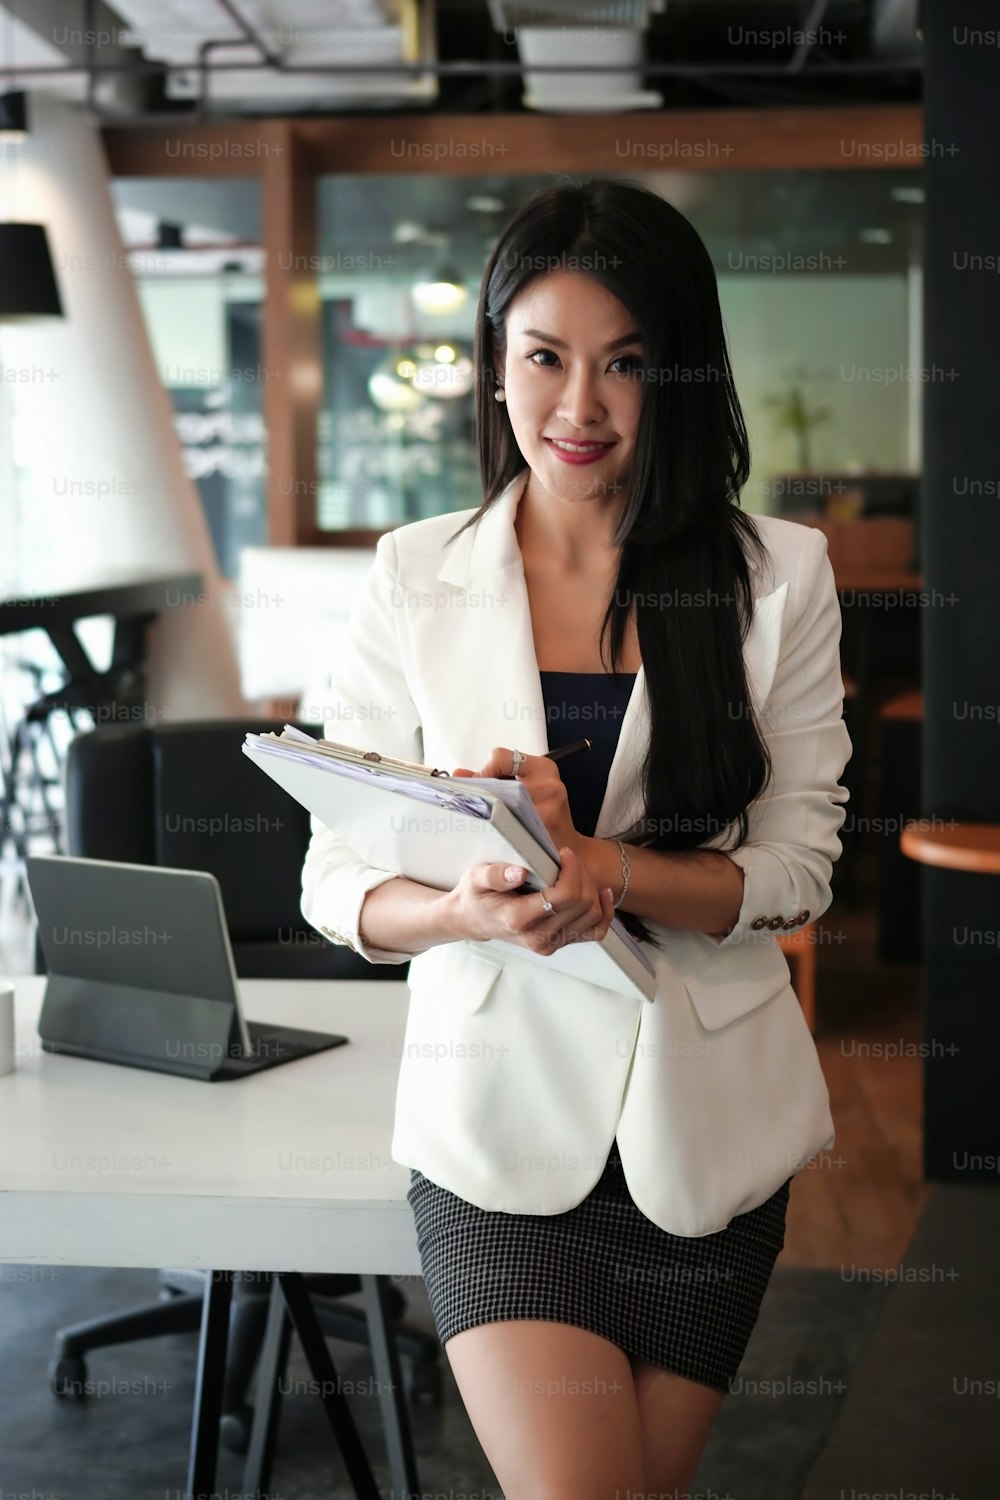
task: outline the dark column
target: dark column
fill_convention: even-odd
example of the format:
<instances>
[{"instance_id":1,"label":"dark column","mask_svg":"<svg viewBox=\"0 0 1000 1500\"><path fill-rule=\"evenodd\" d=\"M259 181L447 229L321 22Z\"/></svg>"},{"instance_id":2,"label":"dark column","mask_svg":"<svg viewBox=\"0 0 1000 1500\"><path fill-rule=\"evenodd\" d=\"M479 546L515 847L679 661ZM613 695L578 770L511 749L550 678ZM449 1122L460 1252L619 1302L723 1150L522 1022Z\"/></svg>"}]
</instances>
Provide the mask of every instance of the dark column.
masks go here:
<instances>
[{"instance_id":1,"label":"dark column","mask_svg":"<svg viewBox=\"0 0 1000 1500\"><path fill-rule=\"evenodd\" d=\"M1000 326L1000 196L997 190L1000 123L1000 17L995 0L924 0L926 203L924 462L921 551L928 600L923 615L924 677L923 812L941 819L1000 824L1000 425L998 369ZM925 1167L929 1178L1000 1181L995 1167L1000 1155L1000 877L926 867L923 886L926 1082Z\"/></svg>"}]
</instances>

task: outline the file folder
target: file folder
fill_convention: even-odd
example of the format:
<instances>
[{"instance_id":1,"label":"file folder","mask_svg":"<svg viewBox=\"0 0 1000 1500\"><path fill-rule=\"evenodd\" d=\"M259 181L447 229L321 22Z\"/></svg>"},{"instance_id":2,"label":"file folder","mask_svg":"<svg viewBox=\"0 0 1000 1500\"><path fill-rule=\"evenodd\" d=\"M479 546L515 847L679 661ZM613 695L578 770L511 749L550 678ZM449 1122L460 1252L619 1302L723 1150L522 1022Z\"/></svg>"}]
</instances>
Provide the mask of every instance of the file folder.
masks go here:
<instances>
[{"instance_id":1,"label":"file folder","mask_svg":"<svg viewBox=\"0 0 1000 1500\"><path fill-rule=\"evenodd\" d=\"M316 739L287 724L280 735L247 733L242 752L367 863L441 890L451 890L470 867L481 862L518 864L526 870L526 885L535 891L553 885L561 868L557 852L524 783L512 778L454 777L443 771L331 741ZM539 954L516 943L493 938L478 946L501 951L506 958L535 962L621 994L654 1000L658 981L649 957L616 917L602 941L566 942L549 954Z\"/></svg>"}]
</instances>

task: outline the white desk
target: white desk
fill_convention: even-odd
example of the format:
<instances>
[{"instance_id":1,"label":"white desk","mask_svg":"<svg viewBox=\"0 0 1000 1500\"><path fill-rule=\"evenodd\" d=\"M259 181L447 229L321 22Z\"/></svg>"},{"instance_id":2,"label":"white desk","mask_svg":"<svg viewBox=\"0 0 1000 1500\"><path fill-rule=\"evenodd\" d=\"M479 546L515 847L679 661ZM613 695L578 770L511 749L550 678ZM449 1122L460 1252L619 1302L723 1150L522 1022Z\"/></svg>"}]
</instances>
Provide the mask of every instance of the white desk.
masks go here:
<instances>
[{"instance_id":1,"label":"white desk","mask_svg":"<svg viewBox=\"0 0 1000 1500\"><path fill-rule=\"evenodd\" d=\"M406 1196L410 1170L390 1161L389 1146L408 995L404 981L240 981L245 1016L347 1035L348 1044L241 1079L212 1083L43 1052L36 1031L46 977L15 977L16 1071L0 1077L0 1262L245 1271L355 1273L361 1275L395 1490L400 1496L418 1489L411 1442L405 1426L375 1276L420 1274L415 1229ZM206 1284L187 1494L212 1493L231 1287L210 1276ZM341 1396L323 1400L359 1495L378 1494L347 1414L330 1415ZM265 1412L251 1444L247 1473L267 1476L275 1421ZM333 1367L317 1332L313 1357L322 1389L334 1390ZM277 1322L268 1332L262 1363L279 1343Z\"/></svg>"},{"instance_id":2,"label":"white desk","mask_svg":"<svg viewBox=\"0 0 1000 1500\"><path fill-rule=\"evenodd\" d=\"M241 1270L420 1275L415 1229L406 1196L410 1169L391 1162L389 1147L408 991L405 983L374 981L240 981L246 1017L347 1034L348 1044L243 1079L211 1083L43 1052L36 1030L45 976L14 977L18 1052L16 1071L0 1079L0 1262Z\"/></svg>"}]
</instances>

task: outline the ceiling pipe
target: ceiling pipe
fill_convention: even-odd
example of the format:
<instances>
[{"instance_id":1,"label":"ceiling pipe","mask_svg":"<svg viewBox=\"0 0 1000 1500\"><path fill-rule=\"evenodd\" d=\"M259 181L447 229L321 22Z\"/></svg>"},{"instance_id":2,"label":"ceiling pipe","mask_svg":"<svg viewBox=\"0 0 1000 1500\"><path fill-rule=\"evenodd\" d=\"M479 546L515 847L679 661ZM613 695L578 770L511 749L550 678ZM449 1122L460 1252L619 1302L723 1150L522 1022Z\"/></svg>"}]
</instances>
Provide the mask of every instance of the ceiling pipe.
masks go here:
<instances>
[{"instance_id":1,"label":"ceiling pipe","mask_svg":"<svg viewBox=\"0 0 1000 1500\"><path fill-rule=\"evenodd\" d=\"M243 33L244 41L256 47L265 61L280 71L282 66L280 55L274 52L268 47L263 38L243 15L233 0L214 0L217 4ZM208 43L205 45L220 45L220 43Z\"/></svg>"},{"instance_id":2,"label":"ceiling pipe","mask_svg":"<svg viewBox=\"0 0 1000 1500\"><path fill-rule=\"evenodd\" d=\"M418 63L284 64L275 69L268 63L239 62L214 64L209 71L275 71L290 75L418 75L430 73L440 76L520 75L527 71L561 74L620 72L622 64L524 64L519 61L490 60L436 60ZM690 64L643 62L640 72L653 76L751 76L788 77L788 64ZM916 72L923 72L923 58L919 57L889 61L861 59L842 64L814 63L797 76L809 78L814 76ZM194 65L148 61L139 63L96 65L92 70L96 75L129 73L190 74ZM84 73L83 68L46 65L6 68L12 80L23 78L66 77ZM245 45L227 38L224 45Z\"/></svg>"},{"instance_id":3,"label":"ceiling pipe","mask_svg":"<svg viewBox=\"0 0 1000 1500\"><path fill-rule=\"evenodd\" d=\"M201 44L198 53L199 94L197 103L200 112L205 113L210 102L209 81L212 70L209 59L214 52L220 49L251 45L256 47L262 58L262 63L255 65L271 71L283 72L282 61L279 55L270 50L263 39L230 0L215 0L243 34L242 38L208 39Z\"/></svg>"},{"instance_id":4,"label":"ceiling pipe","mask_svg":"<svg viewBox=\"0 0 1000 1500\"><path fill-rule=\"evenodd\" d=\"M207 39L200 47L197 68L201 81L199 106L203 111L208 101L208 78L215 72L262 71L291 76L377 76L402 77L523 76L527 71L538 74L599 74L621 72L621 63L536 63L527 68L522 60L442 60L438 58L412 63L289 64L274 53L232 0L214 0L244 35L240 38ZM804 67L807 52L800 47L789 64L747 63L690 64L643 61L639 76L691 78L754 77L766 78L880 75L923 71L923 58L853 60L847 63L817 63ZM96 61L92 42L87 48L88 103L92 104L97 77L105 75L136 75L148 73L163 78L191 73L191 65L142 60L102 64ZM209 56L220 48L253 45L263 58L258 62L209 63ZM18 78L67 77L82 71L72 67L42 65L10 70ZM813 11L821 17L829 0L815 0ZM88 10L95 0L87 0Z\"/></svg>"}]
</instances>

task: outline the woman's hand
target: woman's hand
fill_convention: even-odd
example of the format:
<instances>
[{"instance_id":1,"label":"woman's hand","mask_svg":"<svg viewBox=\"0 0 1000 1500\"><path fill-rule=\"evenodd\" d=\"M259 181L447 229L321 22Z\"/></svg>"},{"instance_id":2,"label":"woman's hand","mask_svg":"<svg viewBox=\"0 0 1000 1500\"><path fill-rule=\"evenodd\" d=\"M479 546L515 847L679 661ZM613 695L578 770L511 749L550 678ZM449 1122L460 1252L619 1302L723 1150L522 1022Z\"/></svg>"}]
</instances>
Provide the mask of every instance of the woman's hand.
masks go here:
<instances>
[{"instance_id":1,"label":"woman's hand","mask_svg":"<svg viewBox=\"0 0 1000 1500\"><path fill-rule=\"evenodd\" d=\"M560 776L557 764L546 756L526 755L519 765L517 779L525 784L542 821L557 849L567 845L578 855L582 854L585 841L575 828L572 820L566 788ZM494 747L486 763L479 773L460 767L452 773L456 776L473 776L511 778L514 751L505 747Z\"/></svg>"},{"instance_id":2,"label":"woman's hand","mask_svg":"<svg viewBox=\"0 0 1000 1500\"><path fill-rule=\"evenodd\" d=\"M449 908L449 926L459 937L480 941L496 938L517 944L547 956L569 941L602 941L613 919L613 896L610 886L599 890L588 870L569 845L558 849L562 867L554 884L541 890L515 894L525 875L524 867L490 863L474 864L443 899ZM544 910L543 898L556 909L550 914Z\"/></svg>"}]
</instances>

